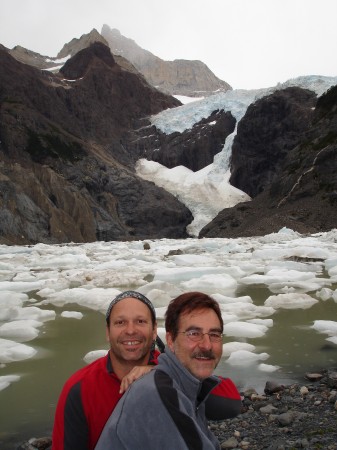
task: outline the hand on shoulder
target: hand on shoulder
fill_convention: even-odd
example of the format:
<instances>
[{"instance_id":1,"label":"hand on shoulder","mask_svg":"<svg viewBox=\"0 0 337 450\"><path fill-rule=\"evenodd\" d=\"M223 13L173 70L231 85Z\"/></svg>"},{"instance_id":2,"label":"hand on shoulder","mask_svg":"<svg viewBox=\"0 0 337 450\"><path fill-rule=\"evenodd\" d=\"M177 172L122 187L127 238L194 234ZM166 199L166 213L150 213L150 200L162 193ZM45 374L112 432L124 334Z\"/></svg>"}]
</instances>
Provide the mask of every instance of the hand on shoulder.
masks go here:
<instances>
[{"instance_id":1,"label":"hand on shoulder","mask_svg":"<svg viewBox=\"0 0 337 450\"><path fill-rule=\"evenodd\" d=\"M135 366L128 374L124 376L122 380L121 379L120 393L124 393L131 384L137 379L151 371L155 366L153 365L148 365L146 366Z\"/></svg>"}]
</instances>

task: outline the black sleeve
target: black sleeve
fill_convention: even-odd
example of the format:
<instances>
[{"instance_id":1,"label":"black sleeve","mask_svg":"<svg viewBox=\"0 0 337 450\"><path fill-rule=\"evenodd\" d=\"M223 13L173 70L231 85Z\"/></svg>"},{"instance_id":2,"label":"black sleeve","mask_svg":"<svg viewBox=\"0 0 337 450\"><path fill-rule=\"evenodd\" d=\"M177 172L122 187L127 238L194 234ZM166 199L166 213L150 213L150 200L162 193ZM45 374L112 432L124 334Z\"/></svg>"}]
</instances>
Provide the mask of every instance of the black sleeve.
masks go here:
<instances>
[{"instance_id":1,"label":"black sleeve","mask_svg":"<svg viewBox=\"0 0 337 450\"><path fill-rule=\"evenodd\" d=\"M206 401L206 416L208 420L222 420L235 417L241 412L242 407L241 396L235 385L231 379L227 378L219 377L221 383L213 389L210 394Z\"/></svg>"},{"instance_id":2,"label":"black sleeve","mask_svg":"<svg viewBox=\"0 0 337 450\"><path fill-rule=\"evenodd\" d=\"M64 412L64 450L88 450L89 434L87 421L84 412L81 397L81 384L77 383L70 389L66 402Z\"/></svg>"},{"instance_id":3,"label":"black sleeve","mask_svg":"<svg viewBox=\"0 0 337 450\"><path fill-rule=\"evenodd\" d=\"M205 413L208 420L223 420L235 417L241 413L242 404L241 400L226 398L215 395L210 394L205 403L206 408Z\"/></svg>"}]
</instances>

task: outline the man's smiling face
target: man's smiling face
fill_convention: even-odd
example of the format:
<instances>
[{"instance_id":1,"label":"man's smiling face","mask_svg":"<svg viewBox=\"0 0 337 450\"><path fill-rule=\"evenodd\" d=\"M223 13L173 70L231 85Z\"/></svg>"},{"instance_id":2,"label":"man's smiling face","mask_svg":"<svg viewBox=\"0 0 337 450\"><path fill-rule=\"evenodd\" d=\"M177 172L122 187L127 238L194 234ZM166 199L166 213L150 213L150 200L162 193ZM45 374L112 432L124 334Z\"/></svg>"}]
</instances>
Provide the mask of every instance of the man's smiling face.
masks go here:
<instances>
[{"instance_id":1,"label":"man's smiling face","mask_svg":"<svg viewBox=\"0 0 337 450\"><path fill-rule=\"evenodd\" d=\"M222 355L222 342L221 338L218 342L211 341L208 333L214 333L221 334L221 325L218 317L214 310L207 308L200 308L188 313L182 313L179 319L179 330L177 336L174 341L169 331L166 335L167 343L170 349L187 369L197 378L201 380L211 376L219 361ZM196 342L190 339L184 332L194 330L201 332L203 335L200 341Z\"/></svg>"},{"instance_id":2,"label":"man's smiling face","mask_svg":"<svg viewBox=\"0 0 337 450\"><path fill-rule=\"evenodd\" d=\"M156 337L156 326L152 322L150 310L144 303L134 298L128 297L118 302L112 309L110 316L110 323L106 330L107 338L110 344L110 355L113 367L115 360L119 362L133 361L135 364L140 365L147 362L149 355L152 343Z\"/></svg>"}]
</instances>

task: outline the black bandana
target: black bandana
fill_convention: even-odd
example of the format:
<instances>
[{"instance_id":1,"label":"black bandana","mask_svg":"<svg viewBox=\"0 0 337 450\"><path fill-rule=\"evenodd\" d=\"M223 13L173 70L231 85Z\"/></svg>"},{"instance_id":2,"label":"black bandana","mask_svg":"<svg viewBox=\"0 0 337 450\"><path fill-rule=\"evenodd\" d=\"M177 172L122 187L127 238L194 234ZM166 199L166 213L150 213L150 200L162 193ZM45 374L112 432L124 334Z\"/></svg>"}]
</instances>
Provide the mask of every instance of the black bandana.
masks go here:
<instances>
[{"instance_id":1,"label":"black bandana","mask_svg":"<svg viewBox=\"0 0 337 450\"><path fill-rule=\"evenodd\" d=\"M145 304L150 310L153 322L154 324L156 321L156 316L155 309L152 303L151 302L147 297L140 293L135 291L130 290L128 291L123 292L115 297L111 302L107 310L106 315L106 320L108 324L109 320L109 319L113 306L120 301L126 298L134 298L139 300Z\"/></svg>"}]
</instances>

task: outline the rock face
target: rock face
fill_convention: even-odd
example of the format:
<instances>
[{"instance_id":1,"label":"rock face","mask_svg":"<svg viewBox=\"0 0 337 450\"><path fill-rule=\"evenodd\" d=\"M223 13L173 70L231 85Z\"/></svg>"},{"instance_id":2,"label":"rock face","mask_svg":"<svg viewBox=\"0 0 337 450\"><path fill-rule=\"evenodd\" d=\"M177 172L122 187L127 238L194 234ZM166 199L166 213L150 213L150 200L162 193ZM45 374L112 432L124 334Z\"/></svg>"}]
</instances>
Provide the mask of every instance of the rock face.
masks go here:
<instances>
[{"instance_id":1,"label":"rock face","mask_svg":"<svg viewBox=\"0 0 337 450\"><path fill-rule=\"evenodd\" d=\"M123 146L123 136L140 118L180 104L177 100L154 89L135 73L119 66L114 59L108 47L101 43L96 43L79 52L65 64L60 74L42 72L13 58L4 47L0 47L0 124L0 243L17 243L24 244L40 242L51 243L75 241L146 239L158 237L186 237L185 227L192 221L191 213L172 196L152 183L139 179L135 174L130 156Z\"/></svg>"},{"instance_id":2,"label":"rock face","mask_svg":"<svg viewBox=\"0 0 337 450\"><path fill-rule=\"evenodd\" d=\"M222 210L216 218L201 231L200 237L232 237L262 235L278 231L283 227L288 227L301 233L312 233L337 228L337 85L316 101L310 92L291 89L279 92L264 98L249 107L246 115L239 124L232 157L232 176L231 181L235 186L251 195L254 199L248 203L241 203L233 208Z\"/></svg>"},{"instance_id":3,"label":"rock face","mask_svg":"<svg viewBox=\"0 0 337 450\"><path fill-rule=\"evenodd\" d=\"M79 39L77 38L72 39L69 43L66 43L57 55L56 59L61 59L69 56L73 57L77 53L82 50L97 42L99 42L107 46L109 46L107 42L101 34L94 28L89 34L82 35Z\"/></svg>"},{"instance_id":4,"label":"rock face","mask_svg":"<svg viewBox=\"0 0 337 450\"><path fill-rule=\"evenodd\" d=\"M12 49L8 51L15 59L25 64L27 64L37 68L51 71L58 72L60 65L64 65L64 60L74 56L80 51L85 49L96 42L109 46L107 42L97 30L93 29L90 33L82 35L79 39L75 38L68 43L65 44L56 57L45 56L27 49L20 46L16 46ZM121 56L119 55L114 55L114 58L118 65L130 72L140 74L131 63Z\"/></svg>"},{"instance_id":5,"label":"rock face","mask_svg":"<svg viewBox=\"0 0 337 450\"><path fill-rule=\"evenodd\" d=\"M309 129L312 112L316 102L316 97L313 92L294 87L278 91L249 106L244 118L238 124L237 136L234 140L232 148L230 183L247 193L250 197L254 198L266 188L273 180L275 174L279 173L282 164L287 155L303 138L303 133Z\"/></svg>"},{"instance_id":6,"label":"rock face","mask_svg":"<svg viewBox=\"0 0 337 450\"><path fill-rule=\"evenodd\" d=\"M96 29L94 29L88 34L83 35L78 39L75 38L65 45L56 57L45 56L20 46L16 46L12 49L8 51L15 59L25 64L30 65L39 69L44 69L49 70L53 68L58 68L60 64L59 60L64 58L73 56L78 52L88 47L95 42L100 42L107 46L108 45L105 39L100 35Z\"/></svg>"},{"instance_id":7,"label":"rock face","mask_svg":"<svg viewBox=\"0 0 337 450\"><path fill-rule=\"evenodd\" d=\"M128 137L128 144L126 144L128 151L138 159L143 158L157 162L169 168L171 168L181 165L186 167L193 171L197 171L212 163L215 155L221 151L228 135L234 131L236 121L230 112L216 110L207 118L202 120L194 125L192 129L186 130L182 133L177 132L167 135L159 130L154 126L147 126L141 127L137 130L132 132Z\"/></svg>"},{"instance_id":8,"label":"rock face","mask_svg":"<svg viewBox=\"0 0 337 450\"><path fill-rule=\"evenodd\" d=\"M164 92L174 95L180 95L200 97L209 95L218 90L226 91L232 89L230 85L224 81L216 77L205 64L200 61L177 60L171 61L165 61L138 46L134 41L125 37L116 29L112 29L107 25L103 25L101 33L108 43L113 54L121 55L132 63L144 76L149 83Z\"/></svg>"},{"instance_id":9,"label":"rock face","mask_svg":"<svg viewBox=\"0 0 337 450\"><path fill-rule=\"evenodd\" d=\"M44 55L40 55L40 54L27 49L21 46L15 46L14 48L8 51L15 59L22 63L30 65L39 69L51 69L60 65L54 59Z\"/></svg>"}]
</instances>

